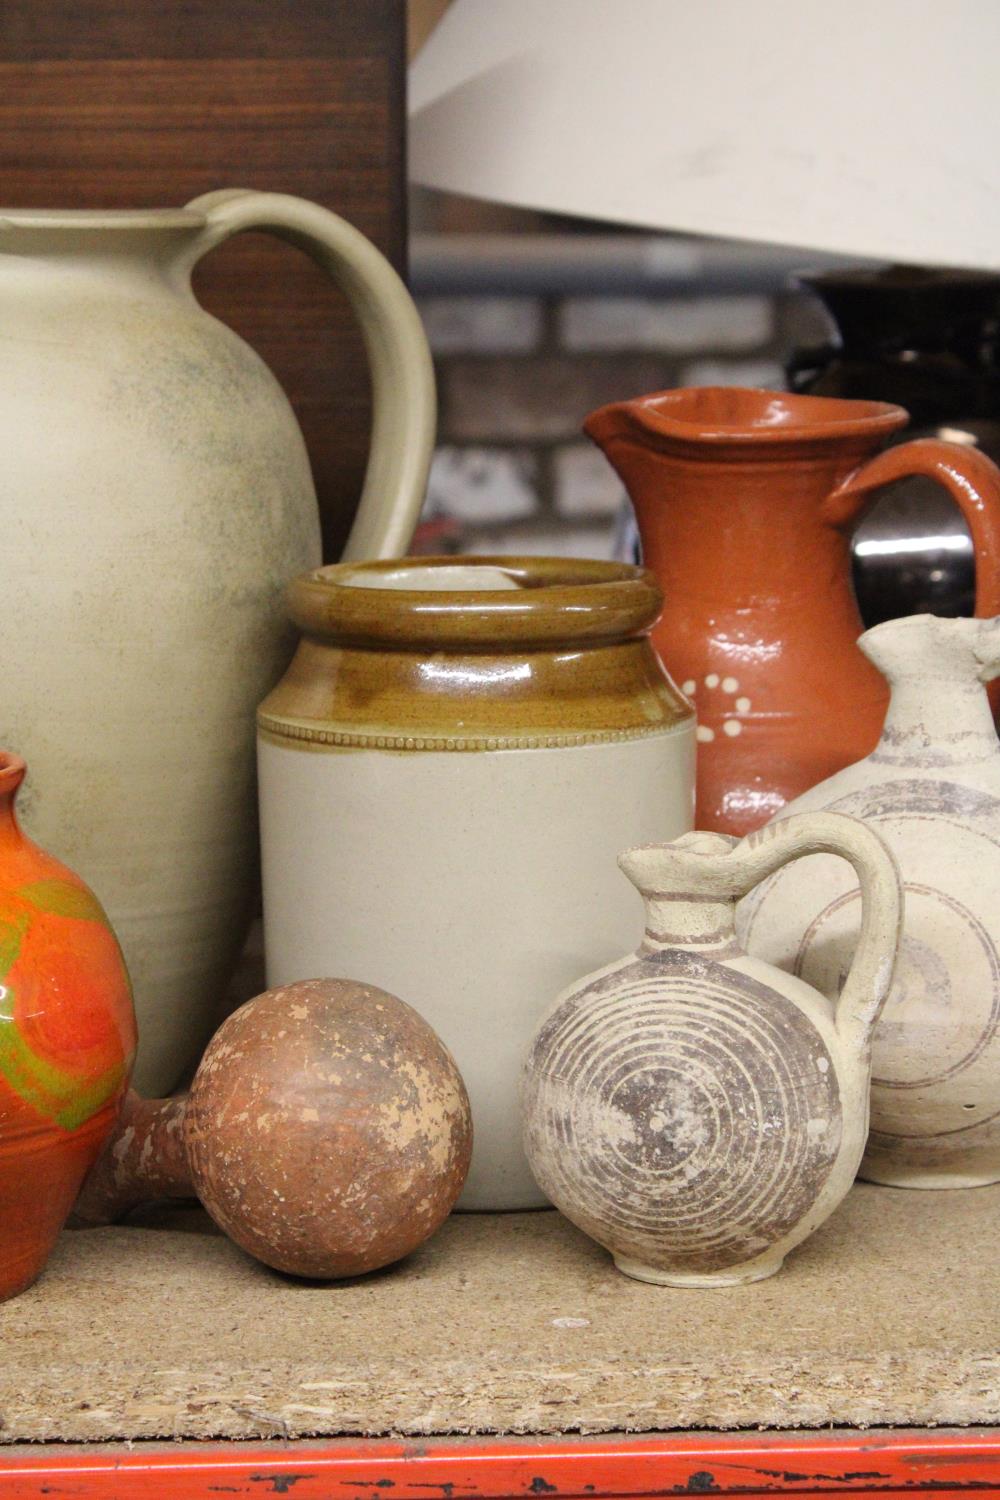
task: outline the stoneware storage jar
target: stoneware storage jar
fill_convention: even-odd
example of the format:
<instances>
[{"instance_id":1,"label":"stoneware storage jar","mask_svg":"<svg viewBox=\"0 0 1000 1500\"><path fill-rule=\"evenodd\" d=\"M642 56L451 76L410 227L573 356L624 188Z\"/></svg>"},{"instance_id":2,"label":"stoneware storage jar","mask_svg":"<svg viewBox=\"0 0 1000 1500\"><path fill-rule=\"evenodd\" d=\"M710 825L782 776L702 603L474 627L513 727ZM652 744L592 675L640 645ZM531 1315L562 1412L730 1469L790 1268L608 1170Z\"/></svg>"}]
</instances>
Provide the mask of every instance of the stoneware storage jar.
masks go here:
<instances>
[{"instance_id":1,"label":"stoneware storage jar","mask_svg":"<svg viewBox=\"0 0 1000 1500\"><path fill-rule=\"evenodd\" d=\"M769 1277L840 1202L855 1176L867 1132L872 1027L887 994L899 930L901 898L894 860L873 832L848 817L820 813L777 823L738 842L721 834L692 833L669 845L629 849L619 862L646 902L646 931L640 949L573 986L559 998L533 1042L525 1070L523 1103L526 1152L539 1182L562 1212L612 1253L620 1270L640 1280L679 1286L725 1286ZM863 926L835 1006L801 981L745 954L734 934L735 900L780 866L816 850L828 850L853 864L863 890Z\"/></svg>"},{"instance_id":2,"label":"stoneware storage jar","mask_svg":"<svg viewBox=\"0 0 1000 1500\"><path fill-rule=\"evenodd\" d=\"M614 563L533 558L425 559L396 564L341 565L304 575L290 589L290 614L304 636L287 674L259 710L259 763L267 968L271 986L323 974L360 976L412 1002L454 1054L471 1096L475 1136L473 1162L461 1206L484 1209L523 1208L543 1202L522 1154L517 1104L518 1079L526 1046L552 991L638 940L642 923L613 867L623 840L670 838L692 827L695 719L650 648L648 633L662 602L655 580L642 569Z\"/></svg>"},{"instance_id":3,"label":"stoneware storage jar","mask_svg":"<svg viewBox=\"0 0 1000 1500\"><path fill-rule=\"evenodd\" d=\"M944 1188L980 1185L1000 1180L1000 751L984 684L1000 674L1000 620L942 619L925 614L883 623L861 636L860 648L890 682L891 698L880 742L872 754L798 798L787 812L829 808L861 818L880 834L896 855L905 884L905 920L896 979L875 1036L871 1132L861 1175L897 1186ZM859 890L837 861L816 858L795 881L780 873L744 901L739 914L740 935L752 953L799 975L829 995L835 996L859 927Z\"/></svg>"},{"instance_id":4,"label":"stoneware storage jar","mask_svg":"<svg viewBox=\"0 0 1000 1500\"><path fill-rule=\"evenodd\" d=\"M965 515L975 543L978 615L1000 614L1000 470L977 450L931 439L877 451L908 420L905 410L887 403L790 395L764 390L692 387L605 406L587 418L586 430L622 477L636 510L644 559L662 585L667 604L652 638L697 709L699 738L697 826L739 835L767 821L788 801L875 747L887 699L884 682L855 645L863 627L851 583L850 534L879 489L908 475L922 475L936 481Z\"/></svg>"},{"instance_id":5,"label":"stoneware storage jar","mask_svg":"<svg viewBox=\"0 0 1000 1500\"><path fill-rule=\"evenodd\" d=\"M280 595L290 576L320 561L319 521L308 458L288 400L259 356L194 301L189 273L203 255L238 230L265 229L305 250L343 286L362 324L371 363L375 410L371 459L347 555L392 557L405 549L420 506L433 434L434 395L429 355L414 306L395 273L365 237L324 208L282 195L234 191L209 194L181 210L0 212L0 509L4 538L4 670L0 738L28 757L36 778L24 802L25 827L101 891L133 974L142 1038L137 1080L145 1090L167 1092L204 1041L243 933L256 878L252 718L259 699L278 678L292 650Z\"/></svg>"},{"instance_id":6,"label":"stoneware storage jar","mask_svg":"<svg viewBox=\"0 0 1000 1500\"><path fill-rule=\"evenodd\" d=\"M129 980L119 947L98 899L74 874L23 836L13 806L26 766L16 755L0 750L0 1301L19 1293L40 1274L83 1179L113 1127L119 1103L127 1086L137 1039Z\"/></svg>"}]
</instances>

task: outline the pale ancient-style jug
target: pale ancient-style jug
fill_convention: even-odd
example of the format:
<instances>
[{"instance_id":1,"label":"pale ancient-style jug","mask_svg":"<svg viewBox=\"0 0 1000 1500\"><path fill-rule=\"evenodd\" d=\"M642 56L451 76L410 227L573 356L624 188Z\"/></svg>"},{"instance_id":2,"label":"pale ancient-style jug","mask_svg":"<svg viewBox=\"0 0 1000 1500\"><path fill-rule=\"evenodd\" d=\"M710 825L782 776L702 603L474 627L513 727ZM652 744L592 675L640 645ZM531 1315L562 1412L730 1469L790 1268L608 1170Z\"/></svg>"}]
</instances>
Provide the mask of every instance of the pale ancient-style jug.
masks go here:
<instances>
[{"instance_id":1,"label":"pale ancient-style jug","mask_svg":"<svg viewBox=\"0 0 1000 1500\"><path fill-rule=\"evenodd\" d=\"M405 550L421 503L434 426L433 380L427 348L413 303L393 269L359 232L320 206L278 194L226 191L201 197L180 211L0 213L0 452L0 505L4 535L4 673L0 738L31 760L36 777L23 809L26 828L94 886L119 934L135 984L141 1038L138 1083L152 1092L169 1091L205 1036L241 936L254 878L253 714L260 697L279 676L291 646L280 593L289 578L320 561L318 516L307 453L287 400L265 364L235 334L201 309L191 293L190 269L209 249L239 230L264 229L304 249L341 284L361 321L370 358L375 408L372 447L363 496L347 549L351 557L391 556Z\"/></svg>"},{"instance_id":2,"label":"pale ancient-style jug","mask_svg":"<svg viewBox=\"0 0 1000 1500\"><path fill-rule=\"evenodd\" d=\"M861 1171L867 1179L899 1186L942 1188L980 1185L1000 1180L1000 750L984 684L1000 674L1000 620L942 619L924 614L883 623L861 636L860 647L890 682L891 698L880 742L871 755L817 786L789 806L788 813L833 809L862 819L882 836L897 858L904 882L905 918L895 981L874 1038L872 1129ZM834 996L858 929L858 888L837 861L817 857L794 883L780 873L745 900L737 917L741 938L755 955L780 965Z\"/></svg>"},{"instance_id":3,"label":"pale ancient-style jug","mask_svg":"<svg viewBox=\"0 0 1000 1500\"><path fill-rule=\"evenodd\" d=\"M646 933L640 950L585 979L560 996L535 1038L524 1072L523 1110L526 1151L539 1184L574 1223L611 1251L620 1270L640 1280L680 1286L720 1286L766 1278L839 1204L855 1176L867 1134L871 1031L888 992L900 923L901 899L895 861L876 835L851 817L814 813L771 825L739 842L723 834L693 833L668 844L629 849L618 862L646 901ZM787 862L818 850L840 855L855 868L863 893L863 925L841 993L833 1005L805 983L746 954L735 939L735 900Z\"/></svg>"},{"instance_id":4,"label":"pale ancient-style jug","mask_svg":"<svg viewBox=\"0 0 1000 1500\"><path fill-rule=\"evenodd\" d=\"M850 535L879 489L909 475L933 478L959 507L970 527L976 554L976 614L989 617L1000 612L1000 471L977 450L928 438L877 451L908 419L903 408L880 402L789 395L772 391L710 387L668 391L600 408L584 425L624 480L635 508L645 561L662 586L666 605L652 638L667 667L697 707L699 744L696 824L700 827L740 835L764 823L792 798L874 748L887 701L885 685L855 644L863 628L853 591L850 566Z\"/></svg>"}]
</instances>

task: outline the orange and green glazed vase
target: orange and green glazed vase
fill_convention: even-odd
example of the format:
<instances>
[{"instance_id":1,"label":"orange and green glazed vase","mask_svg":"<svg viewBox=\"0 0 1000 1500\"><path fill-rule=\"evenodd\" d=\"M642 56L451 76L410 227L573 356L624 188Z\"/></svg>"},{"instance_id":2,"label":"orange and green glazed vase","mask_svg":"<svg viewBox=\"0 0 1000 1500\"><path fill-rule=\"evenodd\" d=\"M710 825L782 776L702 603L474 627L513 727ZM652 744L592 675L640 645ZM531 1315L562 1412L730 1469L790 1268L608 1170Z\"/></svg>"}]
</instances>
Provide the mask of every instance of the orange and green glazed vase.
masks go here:
<instances>
[{"instance_id":1,"label":"orange and green glazed vase","mask_svg":"<svg viewBox=\"0 0 1000 1500\"><path fill-rule=\"evenodd\" d=\"M21 758L0 750L0 1301L18 1294L37 1278L69 1213L83 1179L112 1128L130 1073L137 1041L130 983L118 943L98 900L78 877L27 839L18 827L14 803L26 769Z\"/></svg>"}]
</instances>

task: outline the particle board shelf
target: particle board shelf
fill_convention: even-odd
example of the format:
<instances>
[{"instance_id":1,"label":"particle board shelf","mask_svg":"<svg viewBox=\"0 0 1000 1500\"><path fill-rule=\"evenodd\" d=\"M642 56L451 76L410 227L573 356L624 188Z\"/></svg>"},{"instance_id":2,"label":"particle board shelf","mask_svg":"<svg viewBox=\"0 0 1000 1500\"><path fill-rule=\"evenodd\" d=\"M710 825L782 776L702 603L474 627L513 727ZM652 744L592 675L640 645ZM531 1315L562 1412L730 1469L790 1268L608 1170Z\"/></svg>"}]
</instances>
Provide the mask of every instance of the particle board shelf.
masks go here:
<instances>
[{"instance_id":1,"label":"particle board shelf","mask_svg":"<svg viewBox=\"0 0 1000 1500\"><path fill-rule=\"evenodd\" d=\"M932 1194L860 1186L821 1231L789 1259L782 1275L744 1288L704 1291L655 1288L620 1277L606 1255L554 1212L454 1216L423 1250L392 1270L348 1283L317 1285L287 1279L248 1259L192 1209L175 1210L137 1226L67 1232L40 1283L0 1309L0 1431L7 1443L406 1436L587 1434L771 1428L992 1426L1000 1422L1000 1188Z\"/></svg>"}]
</instances>

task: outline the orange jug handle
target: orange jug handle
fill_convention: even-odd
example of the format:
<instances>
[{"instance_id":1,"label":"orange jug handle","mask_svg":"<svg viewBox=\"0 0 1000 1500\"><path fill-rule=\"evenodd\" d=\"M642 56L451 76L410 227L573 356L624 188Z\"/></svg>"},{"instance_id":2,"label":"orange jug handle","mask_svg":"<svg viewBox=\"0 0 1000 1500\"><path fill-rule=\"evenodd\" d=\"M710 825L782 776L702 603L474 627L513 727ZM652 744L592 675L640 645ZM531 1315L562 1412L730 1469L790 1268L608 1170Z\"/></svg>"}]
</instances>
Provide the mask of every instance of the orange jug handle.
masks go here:
<instances>
[{"instance_id":1,"label":"orange jug handle","mask_svg":"<svg viewBox=\"0 0 1000 1500\"><path fill-rule=\"evenodd\" d=\"M852 472L828 497L823 507L824 518L832 525L845 526L852 522L875 491L898 480L917 475L930 478L941 484L959 507L970 530L975 554L976 576L975 613L982 618L1000 615L1000 469L978 449L934 439L918 439L887 449Z\"/></svg>"},{"instance_id":2,"label":"orange jug handle","mask_svg":"<svg viewBox=\"0 0 1000 1500\"><path fill-rule=\"evenodd\" d=\"M204 216L205 226L177 264L187 274L204 254L232 235L245 230L266 231L306 252L342 288L360 324L371 370L373 413L370 451L361 498L343 555L346 560L395 557L406 552L422 507L436 433L436 397L432 361L420 317L406 287L389 262L363 234L333 212L310 201L285 194L225 188L194 199L186 209Z\"/></svg>"}]
</instances>

